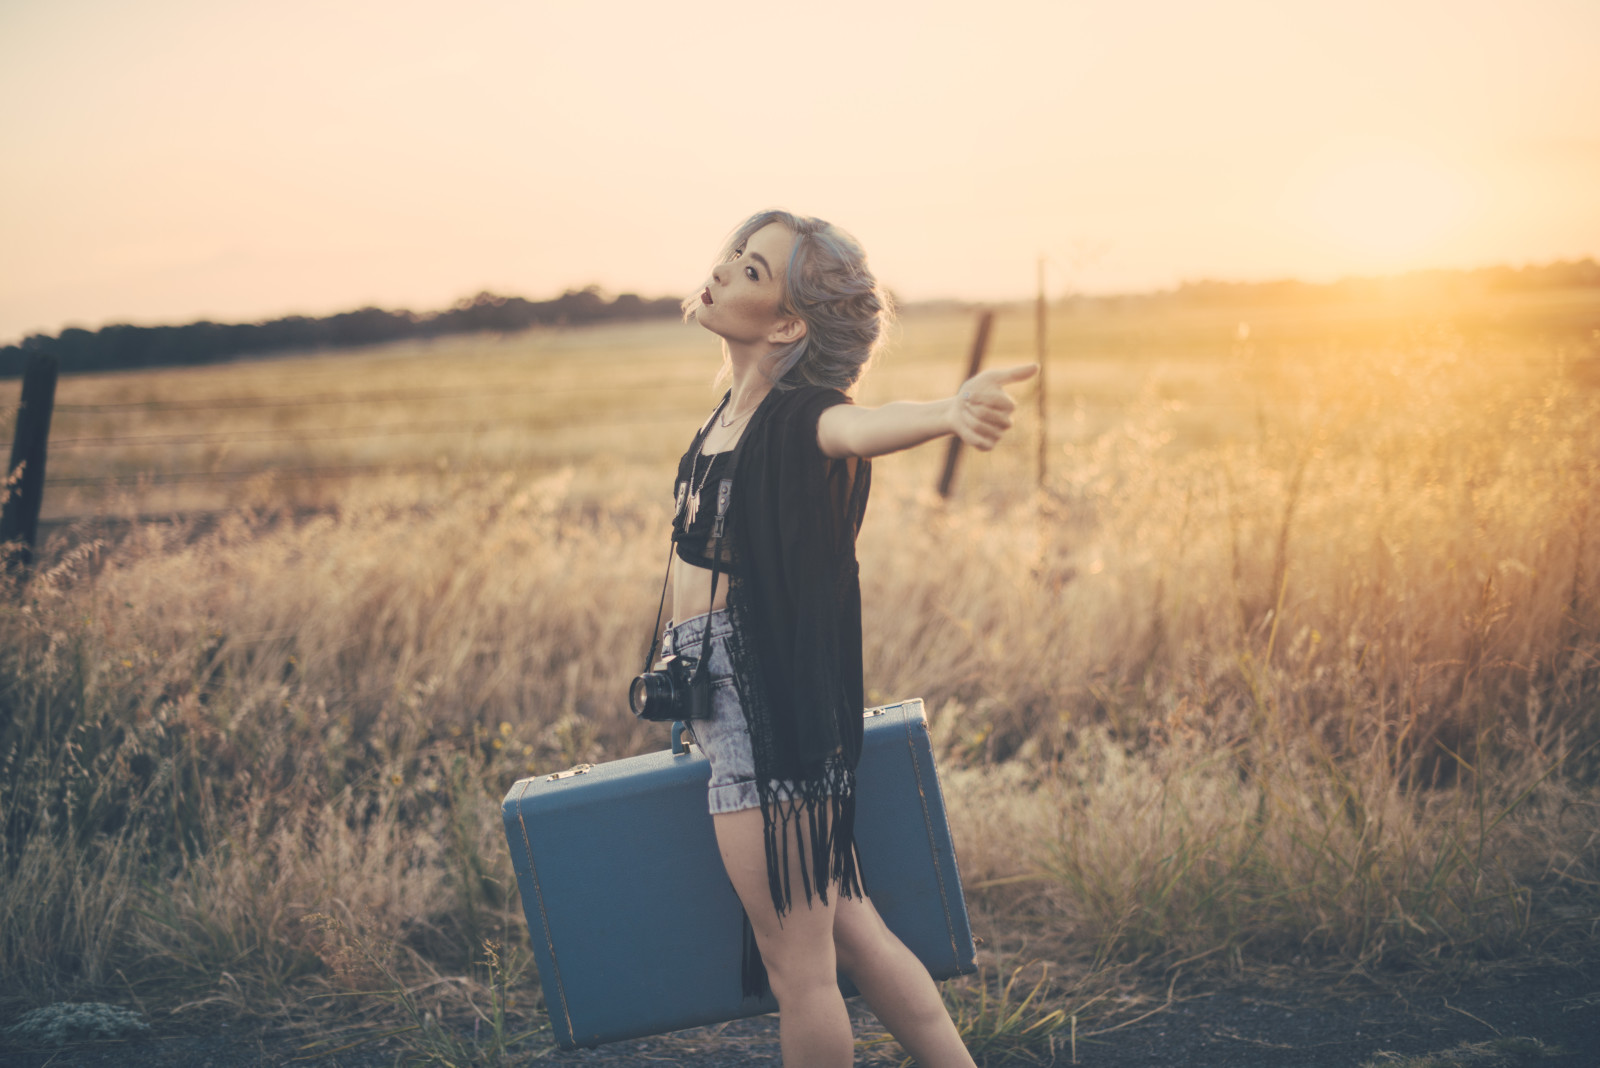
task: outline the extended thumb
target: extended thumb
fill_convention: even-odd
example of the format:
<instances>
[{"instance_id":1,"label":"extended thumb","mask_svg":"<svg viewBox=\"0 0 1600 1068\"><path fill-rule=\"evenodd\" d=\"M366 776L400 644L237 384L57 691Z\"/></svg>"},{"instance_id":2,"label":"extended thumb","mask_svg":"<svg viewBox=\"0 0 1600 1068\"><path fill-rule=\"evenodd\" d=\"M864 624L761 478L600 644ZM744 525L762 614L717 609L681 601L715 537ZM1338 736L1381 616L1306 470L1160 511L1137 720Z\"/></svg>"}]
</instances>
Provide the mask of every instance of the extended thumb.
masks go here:
<instances>
[{"instance_id":1,"label":"extended thumb","mask_svg":"<svg viewBox=\"0 0 1600 1068\"><path fill-rule=\"evenodd\" d=\"M998 371L997 376L1001 382L1020 382L1032 377L1038 372L1039 366L1036 362L1024 365L1020 365Z\"/></svg>"}]
</instances>

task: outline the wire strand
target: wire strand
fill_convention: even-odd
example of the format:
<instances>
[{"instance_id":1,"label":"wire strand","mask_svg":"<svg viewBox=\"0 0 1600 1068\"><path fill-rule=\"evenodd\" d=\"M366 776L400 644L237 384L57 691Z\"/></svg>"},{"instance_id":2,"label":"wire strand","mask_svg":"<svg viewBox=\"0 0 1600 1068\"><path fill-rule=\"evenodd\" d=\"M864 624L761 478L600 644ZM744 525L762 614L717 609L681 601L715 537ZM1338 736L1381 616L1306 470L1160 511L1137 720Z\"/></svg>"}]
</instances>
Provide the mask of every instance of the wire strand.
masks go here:
<instances>
[{"instance_id":1,"label":"wire strand","mask_svg":"<svg viewBox=\"0 0 1600 1068\"><path fill-rule=\"evenodd\" d=\"M84 413L139 410L150 411L196 411L288 407L385 401L490 400L521 396L567 395L597 392L592 384L547 386L538 388L513 388L487 393L480 390L451 392L425 391L383 391L313 394L271 397L225 397L200 400L157 400L93 403L57 403L52 406L56 412ZM602 393L658 391L663 389L696 385L694 381L673 380L664 382L632 382L606 386Z\"/></svg>"},{"instance_id":2,"label":"wire strand","mask_svg":"<svg viewBox=\"0 0 1600 1068\"><path fill-rule=\"evenodd\" d=\"M144 483L154 485L200 482L238 481L263 476L279 479L299 480L348 477L372 474L401 474L423 470L433 470L442 475L461 472L462 467L451 464L442 465L436 461L362 465L335 465L294 468L276 468L268 467L243 470L204 472L144 472L116 475L51 479L50 483L58 486L123 485ZM489 467L471 466L467 470L485 472L521 470L533 466L531 461L527 464L508 464Z\"/></svg>"},{"instance_id":3,"label":"wire strand","mask_svg":"<svg viewBox=\"0 0 1600 1068\"><path fill-rule=\"evenodd\" d=\"M243 431L189 435L136 435L100 438L77 438L53 439L49 448L76 448L205 444L297 442L368 436L372 437L441 434L483 433L498 430L551 433L571 429L573 425L507 421L501 420L466 424L455 421L405 425L401 426L377 425L344 428L318 427L287 431L283 430ZM642 414L623 423L585 423L583 429L625 428L640 425L675 423L689 425L688 419L679 411L656 411Z\"/></svg>"}]
</instances>

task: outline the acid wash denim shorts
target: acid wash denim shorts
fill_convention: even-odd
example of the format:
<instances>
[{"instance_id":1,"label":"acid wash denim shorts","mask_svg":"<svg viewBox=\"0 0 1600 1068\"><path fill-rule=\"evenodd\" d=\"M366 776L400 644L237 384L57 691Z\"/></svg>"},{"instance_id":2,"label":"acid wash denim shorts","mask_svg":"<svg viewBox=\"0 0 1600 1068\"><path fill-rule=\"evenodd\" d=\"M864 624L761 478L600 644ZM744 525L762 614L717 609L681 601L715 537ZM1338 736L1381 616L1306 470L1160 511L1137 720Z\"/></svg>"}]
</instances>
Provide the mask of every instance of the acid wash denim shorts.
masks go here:
<instances>
[{"instance_id":1,"label":"acid wash denim shorts","mask_svg":"<svg viewBox=\"0 0 1600 1068\"><path fill-rule=\"evenodd\" d=\"M709 761L708 808L713 815L760 808L750 730L738 698L727 641L734 627L726 608L668 624L662 639L661 655L710 656L709 669L712 682L712 718L688 723L693 741ZM778 799L792 797L792 784L780 781L774 783ZM702 636L708 623L710 628L702 655Z\"/></svg>"},{"instance_id":2,"label":"acid wash denim shorts","mask_svg":"<svg viewBox=\"0 0 1600 1068\"><path fill-rule=\"evenodd\" d=\"M694 742L709 760L708 808L713 815L759 807L751 737L735 685L727 642L733 628L726 608L667 625L661 644L661 655L709 656L709 669L712 682L712 719L694 721L688 724ZM706 647L702 654L702 635ZM709 621L709 635L704 635Z\"/></svg>"}]
</instances>

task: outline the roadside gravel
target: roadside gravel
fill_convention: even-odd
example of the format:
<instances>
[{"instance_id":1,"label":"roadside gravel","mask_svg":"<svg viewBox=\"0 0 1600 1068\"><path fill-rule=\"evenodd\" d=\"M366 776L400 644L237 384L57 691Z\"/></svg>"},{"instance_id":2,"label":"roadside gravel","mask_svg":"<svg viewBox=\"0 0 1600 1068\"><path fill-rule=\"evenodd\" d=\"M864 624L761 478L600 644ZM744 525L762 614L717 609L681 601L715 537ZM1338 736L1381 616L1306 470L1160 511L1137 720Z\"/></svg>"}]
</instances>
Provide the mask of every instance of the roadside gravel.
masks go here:
<instances>
[{"instance_id":1,"label":"roadside gravel","mask_svg":"<svg viewBox=\"0 0 1600 1068\"><path fill-rule=\"evenodd\" d=\"M1539 1064L1548 1068L1600 1068L1600 961L1582 965L1503 973L1470 984L1367 991L1328 990L1311 983L1287 987L1243 984L1193 990L1141 1023L1095 1038L1079 1037L1077 1063L1088 1068L1352 1068L1383 1054L1440 1054L1466 1044L1521 1036L1564 1050L1560 1054L1449 1062L1487 1067ZM90 1044L49 1051L0 1050L0 1066L22 1068L252 1068L293 1064L317 1068L375 1068L397 1064L401 1046L376 1043L340 1054L307 1059L292 1037L234 1025L203 1034L171 1034L137 1041ZM742 1068L780 1065L775 1017L763 1017L588 1050L549 1053L531 1064L591 1068ZM1056 1065L1072 1063L1065 1035L1055 1050ZM859 1017L857 1034L871 1028L868 1017Z\"/></svg>"}]
</instances>

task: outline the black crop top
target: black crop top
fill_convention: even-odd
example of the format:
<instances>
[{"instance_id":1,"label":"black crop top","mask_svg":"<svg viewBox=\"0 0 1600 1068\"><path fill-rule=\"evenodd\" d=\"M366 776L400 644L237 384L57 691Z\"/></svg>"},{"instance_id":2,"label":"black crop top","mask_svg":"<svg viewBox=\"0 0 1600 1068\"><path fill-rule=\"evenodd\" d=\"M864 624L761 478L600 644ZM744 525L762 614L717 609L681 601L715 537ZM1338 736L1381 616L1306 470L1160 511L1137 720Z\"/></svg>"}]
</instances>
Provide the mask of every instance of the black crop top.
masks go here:
<instances>
[{"instance_id":1,"label":"black crop top","mask_svg":"<svg viewBox=\"0 0 1600 1068\"><path fill-rule=\"evenodd\" d=\"M705 455L698 451L698 436L695 445L680 458L672 538L678 557L686 563L706 568L712 567L712 530L716 514L718 495L722 481L731 480L732 474L729 461L733 454L732 449ZM732 573L730 553L728 548L729 532L725 524L722 539L720 571L726 576Z\"/></svg>"}]
</instances>

